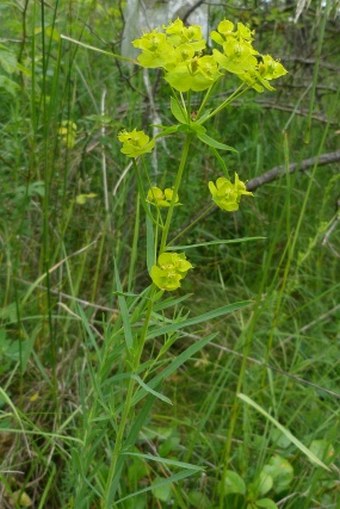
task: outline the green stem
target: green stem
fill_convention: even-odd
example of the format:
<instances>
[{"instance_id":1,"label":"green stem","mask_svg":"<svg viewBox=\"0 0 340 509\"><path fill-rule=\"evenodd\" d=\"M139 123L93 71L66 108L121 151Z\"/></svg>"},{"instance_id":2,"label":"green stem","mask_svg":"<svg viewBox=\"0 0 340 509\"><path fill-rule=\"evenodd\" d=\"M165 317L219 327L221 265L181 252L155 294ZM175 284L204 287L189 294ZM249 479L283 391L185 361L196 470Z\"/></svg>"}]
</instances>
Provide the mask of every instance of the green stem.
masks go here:
<instances>
[{"instance_id":1,"label":"green stem","mask_svg":"<svg viewBox=\"0 0 340 509\"><path fill-rule=\"evenodd\" d=\"M191 141L191 135L189 134L186 138L183 147L180 162L175 180L173 196L168 211L164 227L161 238L160 246L159 251L160 254L166 250L166 246L171 223L174 210L176 197L178 194L187 160L190 145Z\"/></svg>"},{"instance_id":2,"label":"green stem","mask_svg":"<svg viewBox=\"0 0 340 509\"><path fill-rule=\"evenodd\" d=\"M206 117L202 123L203 124L204 123L213 117L227 106L232 102L242 95L247 91L248 91L249 87L243 83L233 92L233 93L214 110Z\"/></svg>"},{"instance_id":3,"label":"green stem","mask_svg":"<svg viewBox=\"0 0 340 509\"><path fill-rule=\"evenodd\" d=\"M216 208L216 207L215 203L213 203L210 205L200 214L189 224L174 237L169 241L168 245L173 244L176 240L182 236L198 222L203 218L210 213L212 209Z\"/></svg>"},{"instance_id":4,"label":"green stem","mask_svg":"<svg viewBox=\"0 0 340 509\"><path fill-rule=\"evenodd\" d=\"M108 474L108 478L106 486L105 497L105 502L104 509L112 509L112 505L114 494L111 490L111 487L114 480L118 460L122 451L124 443L123 443L125 431L128 423L132 407L132 403L136 382L132 375L129 380L127 392L120 422L118 428L110 466ZM150 289L150 293L146 315L138 344L132 360L132 374L138 373L139 368L148 330L154 303L154 299L157 292L157 289L153 284Z\"/></svg>"},{"instance_id":5,"label":"green stem","mask_svg":"<svg viewBox=\"0 0 340 509\"><path fill-rule=\"evenodd\" d=\"M205 94L201 104L197 112L197 120L198 120L202 112L202 109L203 111L208 100L211 95L211 93L214 88L216 84L217 83L213 83L209 88Z\"/></svg>"}]
</instances>

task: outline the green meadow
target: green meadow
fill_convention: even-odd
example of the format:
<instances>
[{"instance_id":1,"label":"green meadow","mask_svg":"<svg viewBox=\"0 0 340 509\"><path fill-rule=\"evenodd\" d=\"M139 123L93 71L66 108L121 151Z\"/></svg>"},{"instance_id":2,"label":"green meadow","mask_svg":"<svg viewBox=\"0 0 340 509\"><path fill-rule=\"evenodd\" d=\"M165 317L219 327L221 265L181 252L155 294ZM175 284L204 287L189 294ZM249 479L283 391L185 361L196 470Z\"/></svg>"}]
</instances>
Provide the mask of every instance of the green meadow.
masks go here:
<instances>
[{"instance_id":1,"label":"green meadow","mask_svg":"<svg viewBox=\"0 0 340 509\"><path fill-rule=\"evenodd\" d=\"M339 422L340 209L339 136L340 5L338 1L238 0L208 3L209 39L204 38L200 27L168 19L155 32L142 30L135 37L135 56L121 56L121 43L126 23L126 2L114 0L1 0L0 13L0 509L340 509Z\"/></svg>"}]
</instances>

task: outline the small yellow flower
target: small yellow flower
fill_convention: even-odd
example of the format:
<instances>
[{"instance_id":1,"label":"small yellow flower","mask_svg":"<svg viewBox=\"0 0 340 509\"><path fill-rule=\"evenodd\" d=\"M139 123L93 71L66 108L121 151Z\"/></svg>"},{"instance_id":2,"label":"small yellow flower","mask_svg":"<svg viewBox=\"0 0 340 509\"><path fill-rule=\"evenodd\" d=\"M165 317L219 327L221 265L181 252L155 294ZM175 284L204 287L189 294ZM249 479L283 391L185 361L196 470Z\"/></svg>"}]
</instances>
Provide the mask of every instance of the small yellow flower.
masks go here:
<instances>
[{"instance_id":1,"label":"small yellow flower","mask_svg":"<svg viewBox=\"0 0 340 509\"><path fill-rule=\"evenodd\" d=\"M248 195L253 196L253 193L246 190L246 184L240 180L236 172L235 174L235 178L234 185L231 181L224 177L220 177L216 180L216 184L210 181L208 185L213 200L219 208L231 212L238 210L240 201L242 195Z\"/></svg>"},{"instance_id":2,"label":"small yellow flower","mask_svg":"<svg viewBox=\"0 0 340 509\"><path fill-rule=\"evenodd\" d=\"M71 149L74 147L76 140L77 129L77 125L73 122L68 120L62 122L58 130L58 135L62 142L67 148Z\"/></svg>"},{"instance_id":3,"label":"small yellow flower","mask_svg":"<svg viewBox=\"0 0 340 509\"><path fill-rule=\"evenodd\" d=\"M142 131L138 131L135 129L129 132L125 130L121 131L118 136L118 139L122 144L121 152L129 157L136 158L141 155L152 151L155 145L155 140L150 140L149 136Z\"/></svg>"},{"instance_id":4,"label":"small yellow flower","mask_svg":"<svg viewBox=\"0 0 340 509\"><path fill-rule=\"evenodd\" d=\"M84 205L90 198L90 200L96 197L98 195L95 193L89 193L87 194L81 194L77 195L75 200L78 205Z\"/></svg>"},{"instance_id":5,"label":"small yellow flower","mask_svg":"<svg viewBox=\"0 0 340 509\"><path fill-rule=\"evenodd\" d=\"M137 58L137 60L142 67L149 68L165 67L171 63L176 61L176 53L174 47L168 40L167 35L156 30L152 31L144 34L141 38L137 39L132 42L133 46L141 50L141 54Z\"/></svg>"},{"instance_id":6,"label":"small yellow flower","mask_svg":"<svg viewBox=\"0 0 340 509\"><path fill-rule=\"evenodd\" d=\"M191 59L182 61L168 71L165 75L165 80L175 89L181 92L185 92L191 90L198 92L208 89L212 84L216 82L221 75L217 62L214 56L208 55L203 56L195 56Z\"/></svg>"},{"instance_id":7,"label":"small yellow flower","mask_svg":"<svg viewBox=\"0 0 340 509\"><path fill-rule=\"evenodd\" d=\"M169 207L173 198L173 189L167 188L162 191L159 187L153 186L148 190L146 201L149 203L158 207ZM179 198L177 194L174 200L175 204L179 205Z\"/></svg>"},{"instance_id":8,"label":"small yellow flower","mask_svg":"<svg viewBox=\"0 0 340 509\"><path fill-rule=\"evenodd\" d=\"M176 48L182 44L190 44L190 45L194 51L202 51L206 46L206 42L203 36L202 30L201 26L197 25L193 25L186 27L183 22L179 18L173 22L169 25L163 27L168 37L169 42Z\"/></svg>"},{"instance_id":9,"label":"small yellow flower","mask_svg":"<svg viewBox=\"0 0 340 509\"><path fill-rule=\"evenodd\" d=\"M153 265L150 272L151 279L156 286L162 290L169 291L173 291L177 289L181 286L181 281L186 275L189 270L193 268L192 264L187 260L185 254L171 253L162 253L158 258L157 265Z\"/></svg>"}]
</instances>

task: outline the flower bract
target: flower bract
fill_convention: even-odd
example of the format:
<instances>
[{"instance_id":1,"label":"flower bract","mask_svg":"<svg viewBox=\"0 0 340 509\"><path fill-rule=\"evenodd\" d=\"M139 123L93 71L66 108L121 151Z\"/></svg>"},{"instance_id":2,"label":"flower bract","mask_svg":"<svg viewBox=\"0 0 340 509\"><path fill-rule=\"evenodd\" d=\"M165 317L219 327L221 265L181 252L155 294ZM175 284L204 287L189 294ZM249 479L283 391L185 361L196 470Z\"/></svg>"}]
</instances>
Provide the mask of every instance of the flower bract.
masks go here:
<instances>
[{"instance_id":1,"label":"flower bract","mask_svg":"<svg viewBox=\"0 0 340 509\"><path fill-rule=\"evenodd\" d=\"M150 139L143 131L138 131L135 129L129 132L125 130L120 132L118 136L118 139L122 144L121 152L129 157L135 158L141 155L152 151L155 145L155 141Z\"/></svg>"},{"instance_id":2,"label":"flower bract","mask_svg":"<svg viewBox=\"0 0 340 509\"><path fill-rule=\"evenodd\" d=\"M216 183L210 181L208 185L213 200L218 207L224 210L231 212L238 210L242 194L243 195L248 195L253 196L253 193L247 191L245 183L241 181L235 172L235 179L233 184L229 179L223 177L219 177L216 181Z\"/></svg>"},{"instance_id":3,"label":"flower bract","mask_svg":"<svg viewBox=\"0 0 340 509\"><path fill-rule=\"evenodd\" d=\"M177 289L181 286L181 281L186 275L188 271L193 268L192 264L186 259L185 253L166 253L166 252L159 255L156 265L153 265L150 272L151 279L156 286L162 290L169 291L173 291Z\"/></svg>"},{"instance_id":4,"label":"flower bract","mask_svg":"<svg viewBox=\"0 0 340 509\"><path fill-rule=\"evenodd\" d=\"M158 207L169 207L172 201L174 193L172 188L167 188L163 190L158 187L154 186L148 190L146 201L149 203ZM174 199L174 204L179 204L179 198L177 194Z\"/></svg>"}]
</instances>

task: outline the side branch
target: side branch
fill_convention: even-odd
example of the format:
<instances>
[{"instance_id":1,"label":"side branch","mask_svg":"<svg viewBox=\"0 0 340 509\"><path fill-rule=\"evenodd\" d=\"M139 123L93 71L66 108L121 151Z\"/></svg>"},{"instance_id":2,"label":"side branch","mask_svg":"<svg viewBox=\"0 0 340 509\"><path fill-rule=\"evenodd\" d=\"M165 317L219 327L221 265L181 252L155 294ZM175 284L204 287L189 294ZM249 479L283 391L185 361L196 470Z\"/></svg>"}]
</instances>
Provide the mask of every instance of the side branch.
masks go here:
<instances>
[{"instance_id":1,"label":"side branch","mask_svg":"<svg viewBox=\"0 0 340 509\"><path fill-rule=\"evenodd\" d=\"M303 160L301 162L293 163L288 166L288 172L293 173L296 171L304 171L316 164L319 166L328 164L340 161L340 150L324 154ZM286 170L285 166L277 166L263 174L248 181L246 186L248 191L253 191L264 184L266 184L275 180L285 174Z\"/></svg>"}]
</instances>

